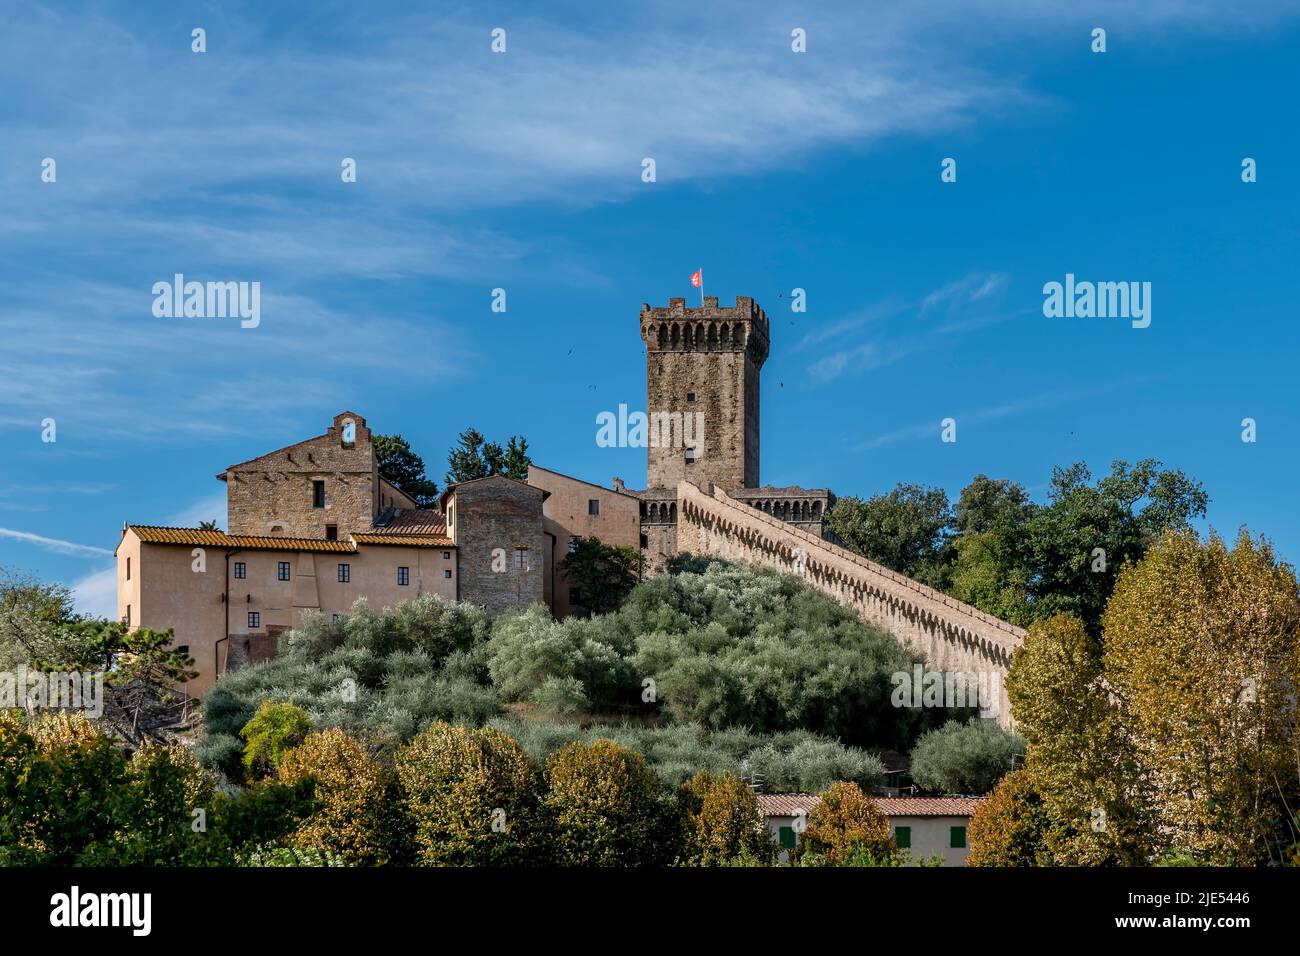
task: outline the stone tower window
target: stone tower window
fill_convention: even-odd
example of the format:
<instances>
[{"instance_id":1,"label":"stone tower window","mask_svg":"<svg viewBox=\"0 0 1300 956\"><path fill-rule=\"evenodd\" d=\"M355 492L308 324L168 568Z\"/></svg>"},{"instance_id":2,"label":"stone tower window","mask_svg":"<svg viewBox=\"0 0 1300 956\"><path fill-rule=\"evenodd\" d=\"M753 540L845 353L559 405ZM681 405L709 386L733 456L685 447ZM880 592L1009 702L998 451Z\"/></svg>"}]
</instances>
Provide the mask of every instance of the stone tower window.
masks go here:
<instances>
[{"instance_id":1,"label":"stone tower window","mask_svg":"<svg viewBox=\"0 0 1300 956\"><path fill-rule=\"evenodd\" d=\"M516 570L525 571L529 571L529 565L528 560L529 556L527 547L514 548L515 560L515 566Z\"/></svg>"},{"instance_id":2,"label":"stone tower window","mask_svg":"<svg viewBox=\"0 0 1300 956\"><path fill-rule=\"evenodd\" d=\"M685 400L689 403L694 403L696 400L696 393L692 392L688 392Z\"/></svg>"},{"instance_id":3,"label":"stone tower window","mask_svg":"<svg viewBox=\"0 0 1300 956\"><path fill-rule=\"evenodd\" d=\"M313 480L313 508L324 508L326 500L325 495L325 484L324 480Z\"/></svg>"},{"instance_id":4,"label":"stone tower window","mask_svg":"<svg viewBox=\"0 0 1300 956\"><path fill-rule=\"evenodd\" d=\"M598 499L590 499L588 502L588 514L591 516L599 516L600 512L600 503Z\"/></svg>"},{"instance_id":5,"label":"stone tower window","mask_svg":"<svg viewBox=\"0 0 1300 956\"><path fill-rule=\"evenodd\" d=\"M338 535L337 532L337 525L333 524L326 525L325 534L326 540L333 541L337 540Z\"/></svg>"}]
</instances>

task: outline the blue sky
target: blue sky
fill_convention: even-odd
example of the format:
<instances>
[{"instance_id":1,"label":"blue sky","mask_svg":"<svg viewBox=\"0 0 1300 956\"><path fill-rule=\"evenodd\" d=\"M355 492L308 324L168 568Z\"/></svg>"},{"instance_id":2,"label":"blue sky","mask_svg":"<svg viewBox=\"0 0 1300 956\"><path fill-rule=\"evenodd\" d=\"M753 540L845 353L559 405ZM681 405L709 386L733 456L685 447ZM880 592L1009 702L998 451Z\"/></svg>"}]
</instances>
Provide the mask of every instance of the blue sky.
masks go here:
<instances>
[{"instance_id":1,"label":"blue sky","mask_svg":"<svg viewBox=\"0 0 1300 956\"><path fill-rule=\"evenodd\" d=\"M1017 480L1041 498L1054 465L1155 457L1202 480L1211 497L1208 526L1264 532L1290 561L1300 555L1295 295L1300 152L1295 120L1298 3L1002 3L955 0L922 4L708 5L666 2L616 12L573 4L183 4L6 4L0 34L0 264L0 563L74 586L84 611L113 612L112 556L123 521L184 524L225 516L221 468L321 431L345 407L410 440L441 482L446 452L462 428L526 436L538 463L594 481L644 485L645 451L597 447L595 415L646 401L638 307L696 295L687 277L702 266L708 295L754 295L772 319L772 354L763 372L762 479L869 496L904 480L958 490L978 472ZM1042 286L1070 272L1082 279L1152 283L1152 322L1044 318ZM180 272L192 279L261 282L262 322L153 316L151 286ZM1258 160L1258 183L1241 182L1242 158ZM342 158L357 159L358 182L340 182ZM939 421L956 418L958 441L940 442ZM1107 53L1090 52L1092 28L1107 29ZM806 289L808 312L790 312L791 289ZM207 53L190 52L192 28L207 30ZM1242 418L1257 419L1258 442L1241 442ZM492 28L506 29L506 53L489 52ZM939 181L944 157L957 159L957 182ZM508 312L490 311L494 287L507 289ZM807 53L790 51L793 28L807 30ZM641 182L642 158L656 159L657 182ZM41 182L43 158L57 160L57 182ZM41 442L44 418L56 419L57 442Z\"/></svg>"}]
</instances>

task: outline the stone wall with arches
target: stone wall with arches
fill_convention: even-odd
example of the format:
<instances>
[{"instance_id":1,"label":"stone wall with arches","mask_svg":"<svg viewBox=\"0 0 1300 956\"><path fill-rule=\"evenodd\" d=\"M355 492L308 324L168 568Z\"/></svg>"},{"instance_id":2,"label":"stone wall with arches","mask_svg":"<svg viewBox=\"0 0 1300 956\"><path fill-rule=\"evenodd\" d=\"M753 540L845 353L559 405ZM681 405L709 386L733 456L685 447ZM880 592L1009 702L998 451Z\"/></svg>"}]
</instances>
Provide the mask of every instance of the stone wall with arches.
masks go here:
<instances>
[{"instance_id":1,"label":"stone wall with arches","mask_svg":"<svg viewBox=\"0 0 1300 956\"><path fill-rule=\"evenodd\" d=\"M748 505L713 486L708 492L685 480L678 485L677 548L682 551L760 564L799 576L845 606L855 609L864 621L891 633L904 645L924 656L927 668L937 671L997 674L999 695L997 718L1002 727L1011 727L1011 715L1004 682L1013 652L1024 642L1025 631Z\"/></svg>"}]
</instances>

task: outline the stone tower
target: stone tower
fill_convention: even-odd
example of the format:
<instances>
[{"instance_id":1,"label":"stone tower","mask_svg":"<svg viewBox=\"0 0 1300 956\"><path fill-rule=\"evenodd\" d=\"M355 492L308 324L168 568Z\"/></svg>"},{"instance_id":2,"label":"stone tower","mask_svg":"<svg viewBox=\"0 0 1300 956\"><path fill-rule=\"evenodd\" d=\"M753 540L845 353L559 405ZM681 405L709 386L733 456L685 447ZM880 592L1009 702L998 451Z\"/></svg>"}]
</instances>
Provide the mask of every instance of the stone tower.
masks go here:
<instances>
[{"instance_id":1,"label":"stone tower","mask_svg":"<svg viewBox=\"0 0 1300 956\"><path fill-rule=\"evenodd\" d=\"M769 353L769 327L767 317L751 297L737 296L735 307L719 307L717 297L705 297L702 307L686 307L684 298L670 298L668 308L653 308L643 303L640 315L641 335L647 349L647 382L650 429L648 453L648 489L675 488L682 478L701 486L711 481L728 490L759 486L759 381L761 368Z\"/></svg>"}]
</instances>

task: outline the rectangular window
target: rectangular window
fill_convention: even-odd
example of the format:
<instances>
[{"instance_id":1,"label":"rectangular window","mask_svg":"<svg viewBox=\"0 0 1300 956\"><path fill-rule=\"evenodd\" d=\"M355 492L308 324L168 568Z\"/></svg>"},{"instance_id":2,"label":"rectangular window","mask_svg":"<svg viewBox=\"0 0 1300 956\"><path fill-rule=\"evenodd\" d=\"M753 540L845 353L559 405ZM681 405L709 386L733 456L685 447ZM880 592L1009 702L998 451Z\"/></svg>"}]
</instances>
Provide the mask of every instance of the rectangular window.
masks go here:
<instances>
[{"instance_id":1,"label":"rectangular window","mask_svg":"<svg viewBox=\"0 0 1300 956\"><path fill-rule=\"evenodd\" d=\"M313 480L313 508L325 508L325 484L324 480Z\"/></svg>"},{"instance_id":2,"label":"rectangular window","mask_svg":"<svg viewBox=\"0 0 1300 956\"><path fill-rule=\"evenodd\" d=\"M894 831L895 841L899 849L909 849L911 846L911 826L897 826Z\"/></svg>"},{"instance_id":3,"label":"rectangular window","mask_svg":"<svg viewBox=\"0 0 1300 956\"><path fill-rule=\"evenodd\" d=\"M600 503L598 499L590 499L588 503L588 514L591 516L598 516L600 513Z\"/></svg>"},{"instance_id":4,"label":"rectangular window","mask_svg":"<svg viewBox=\"0 0 1300 956\"><path fill-rule=\"evenodd\" d=\"M246 564L243 562L234 562L234 573L233 575L235 579L246 579Z\"/></svg>"},{"instance_id":5,"label":"rectangular window","mask_svg":"<svg viewBox=\"0 0 1300 956\"><path fill-rule=\"evenodd\" d=\"M950 829L950 848L966 848L967 844L967 830L966 826L952 826Z\"/></svg>"},{"instance_id":6,"label":"rectangular window","mask_svg":"<svg viewBox=\"0 0 1300 956\"><path fill-rule=\"evenodd\" d=\"M131 558L128 556L126 559L126 580L131 580Z\"/></svg>"},{"instance_id":7,"label":"rectangular window","mask_svg":"<svg viewBox=\"0 0 1300 956\"><path fill-rule=\"evenodd\" d=\"M795 849L797 845L797 833L793 827L787 826L781 826L779 829L779 843L781 847L788 849Z\"/></svg>"},{"instance_id":8,"label":"rectangular window","mask_svg":"<svg viewBox=\"0 0 1300 956\"><path fill-rule=\"evenodd\" d=\"M645 534L640 534L639 539L640 549L648 549L648 536Z\"/></svg>"},{"instance_id":9,"label":"rectangular window","mask_svg":"<svg viewBox=\"0 0 1300 956\"><path fill-rule=\"evenodd\" d=\"M337 531L337 525L333 524L330 524L326 526L325 532L326 540L331 541L336 541L338 536Z\"/></svg>"},{"instance_id":10,"label":"rectangular window","mask_svg":"<svg viewBox=\"0 0 1300 956\"><path fill-rule=\"evenodd\" d=\"M290 581L290 563L288 562L282 561L278 563L277 573L279 581Z\"/></svg>"},{"instance_id":11,"label":"rectangular window","mask_svg":"<svg viewBox=\"0 0 1300 956\"><path fill-rule=\"evenodd\" d=\"M343 583L348 583L350 580L350 565L345 563L340 563L338 566L338 582Z\"/></svg>"},{"instance_id":12,"label":"rectangular window","mask_svg":"<svg viewBox=\"0 0 1300 956\"><path fill-rule=\"evenodd\" d=\"M691 464L695 463L696 459L695 451L692 449L687 449L685 452L685 460L686 464Z\"/></svg>"},{"instance_id":13,"label":"rectangular window","mask_svg":"<svg viewBox=\"0 0 1300 956\"><path fill-rule=\"evenodd\" d=\"M448 579L452 578L452 572L449 568L444 571L444 579Z\"/></svg>"},{"instance_id":14,"label":"rectangular window","mask_svg":"<svg viewBox=\"0 0 1300 956\"><path fill-rule=\"evenodd\" d=\"M450 560L451 556L451 551L443 551L442 556L444 560Z\"/></svg>"},{"instance_id":15,"label":"rectangular window","mask_svg":"<svg viewBox=\"0 0 1300 956\"><path fill-rule=\"evenodd\" d=\"M248 612L248 625L249 629L256 629L260 627L260 612Z\"/></svg>"},{"instance_id":16,"label":"rectangular window","mask_svg":"<svg viewBox=\"0 0 1300 956\"><path fill-rule=\"evenodd\" d=\"M528 548L518 548L514 549L515 559L515 569L523 571L529 570L528 557Z\"/></svg>"},{"instance_id":17,"label":"rectangular window","mask_svg":"<svg viewBox=\"0 0 1300 956\"><path fill-rule=\"evenodd\" d=\"M189 656L189 645L181 645L176 648L178 653L182 655Z\"/></svg>"},{"instance_id":18,"label":"rectangular window","mask_svg":"<svg viewBox=\"0 0 1300 956\"><path fill-rule=\"evenodd\" d=\"M129 603L126 607L126 612L125 619L124 623L129 626L131 623L131 606Z\"/></svg>"},{"instance_id":19,"label":"rectangular window","mask_svg":"<svg viewBox=\"0 0 1300 956\"><path fill-rule=\"evenodd\" d=\"M686 401L689 403L693 403L696 401L696 397L695 393L691 392L687 394Z\"/></svg>"},{"instance_id":20,"label":"rectangular window","mask_svg":"<svg viewBox=\"0 0 1300 956\"><path fill-rule=\"evenodd\" d=\"M331 617L331 625L338 625L341 619L341 615L337 613L333 613Z\"/></svg>"},{"instance_id":21,"label":"rectangular window","mask_svg":"<svg viewBox=\"0 0 1300 956\"><path fill-rule=\"evenodd\" d=\"M397 582L399 586L409 586L409 567L403 567L399 566L397 569Z\"/></svg>"}]
</instances>

